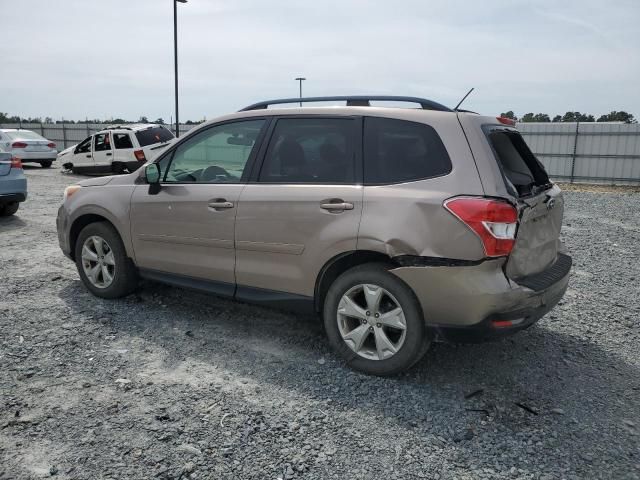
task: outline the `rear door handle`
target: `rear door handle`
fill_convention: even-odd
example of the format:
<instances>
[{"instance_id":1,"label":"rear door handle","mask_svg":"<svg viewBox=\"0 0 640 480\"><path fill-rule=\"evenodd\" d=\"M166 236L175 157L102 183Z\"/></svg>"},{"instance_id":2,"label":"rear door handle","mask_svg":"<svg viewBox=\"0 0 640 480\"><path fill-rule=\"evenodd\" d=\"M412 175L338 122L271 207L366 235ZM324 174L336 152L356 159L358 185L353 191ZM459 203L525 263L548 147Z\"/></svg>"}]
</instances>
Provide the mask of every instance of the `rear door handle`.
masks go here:
<instances>
[{"instance_id":1,"label":"rear door handle","mask_svg":"<svg viewBox=\"0 0 640 480\"><path fill-rule=\"evenodd\" d=\"M112 153L110 152L105 154L107 155L105 156L112 156Z\"/></svg>"},{"instance_id":2,"label":"rear door handle","mask_svg":"<svg viewBox=\"0 0 640 480\"><path fill-rule=\"evenodd\" d=\"M220 209L226 209L233 208L234 206L233 202L227 201L224 199L217 199L217 200L209 202L208 205L209 208L217 210Z\"/></svg>"},{"instance_id":3,"label":"rear door handle","mask_svg":"<svg viewBox=\"0 0 640 480\"><path fill-rule=\"evenodd\" d=\"M337 201L332 201L324 203L321 203L320 207L325 210L337 212L337 211L352 210L354 209L354 205L351 203L342 201L341 199Z\"/></svg>"},{"instance_id":4,"label":"rear door handle","mask_svg":"<svg viewBox=\"0 0 640 480\"><path fill-rule=\"evenodd\" d=\"M91 158L91 156L89 153L87 156L86 154L86 158Z\"/></svg>"}]
</instances>

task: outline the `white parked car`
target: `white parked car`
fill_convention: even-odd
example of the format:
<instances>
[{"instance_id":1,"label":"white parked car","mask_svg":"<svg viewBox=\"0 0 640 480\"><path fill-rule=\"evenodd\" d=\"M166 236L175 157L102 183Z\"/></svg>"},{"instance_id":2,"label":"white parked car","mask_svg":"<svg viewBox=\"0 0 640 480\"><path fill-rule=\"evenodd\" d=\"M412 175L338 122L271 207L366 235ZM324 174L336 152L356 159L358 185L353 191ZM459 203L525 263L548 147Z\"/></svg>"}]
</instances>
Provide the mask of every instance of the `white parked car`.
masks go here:
<instances>
[{"instance_id":1,"label":"white parked car","mask_svg":"<svg viewBox=\"0 0 640 480\"><path fill-rule=\"evenodd\" d=\"M72 169L73 173L116 174L134 171L166 148L175 137L170 130L161 125L151 124L142 125L127 125L111 126L93 134L78 144L61 151L58 155L58 160L65 168Z\"/></svg>"},{"instance_id":2,"label":"white parked car","mask_svg":"<svg viewBox=\"0 0 640 480\"><path fill-rule=\"evenodd\" d=\"M56 144L36 133L32 131L23 129L0 129L0 152L10 153L15 157L20 159L24 163L38 163L45 168L49 168L56 159L57 153Z\"/></svg>"}]
</instances>

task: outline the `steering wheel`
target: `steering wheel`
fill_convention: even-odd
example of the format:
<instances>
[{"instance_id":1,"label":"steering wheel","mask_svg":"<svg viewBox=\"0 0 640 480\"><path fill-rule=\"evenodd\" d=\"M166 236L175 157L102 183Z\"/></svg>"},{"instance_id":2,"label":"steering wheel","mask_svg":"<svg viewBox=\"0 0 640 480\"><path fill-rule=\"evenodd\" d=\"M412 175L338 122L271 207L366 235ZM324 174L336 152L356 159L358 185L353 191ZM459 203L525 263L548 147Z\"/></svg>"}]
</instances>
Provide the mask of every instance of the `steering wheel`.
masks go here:
<instances>
[{"instance_id":1,"label":"steering wheel","mask_svg":"<svg viewBox=\"0 0 640 480\"><path fill-rule=\"evenodd\" d=\"M232 176L224 168L217 166L209 166L202 172L201 177L201 181L210 181L219 179L221 176L228 180L232 179Z\"/></svg>"}]
</instances>

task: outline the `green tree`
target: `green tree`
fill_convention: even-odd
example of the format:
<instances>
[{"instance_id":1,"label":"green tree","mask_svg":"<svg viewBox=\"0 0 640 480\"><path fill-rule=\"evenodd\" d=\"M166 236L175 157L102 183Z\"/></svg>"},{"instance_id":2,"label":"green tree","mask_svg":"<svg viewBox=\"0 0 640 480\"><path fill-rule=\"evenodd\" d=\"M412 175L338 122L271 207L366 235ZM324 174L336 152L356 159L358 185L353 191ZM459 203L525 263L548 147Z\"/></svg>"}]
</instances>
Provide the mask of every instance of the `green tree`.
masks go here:
<instances>
[{"instance_id":1,"label":"green tree","mask_svg":"<svg viewBox=\"0 0 640 480\"><path fill-rule=\"evenodd\" d=\"M551 121L549 115L541 113L537 113L534 117L534 121L537 122L549 122Z\"/></svg>"},{"instance_id":2,"label":"green tree","mask_svg":"<svg viewBox=\"0 0 640 480\"><path fill-rule=\"evenodd\" d=\"M595 122L595 117L589 114L585 114L575 111L577 112L566 112L562 117L561 122Z\"/></svg>"},{"instance_id":3,"label":"green tree","mask_svg":"<svg viewBox=\"0 0 640 480\"><path fill-rule=\"evenodd\" d=\"M555 117L554 115L552 122L561 122L562 120L562 116L560 115L556 115Z\"/></svg>"},{"instance_id":4,"label":"green tree","mask_svg":"<svg viewBox=\"0 0 640 480\"><path fill-rule=\"evenodd\" d=\"M617 121L626 123L630 124L634 124L638 122L637 121L632 114L630 114L624 111L612 111L608 114L602 115L596 120L599 122L612 122Z\"/></svg>"},{"instance_id":5,"label":"green tree","mask_svg":"<svg viewBox=\"0 0 640 480\"><path fill-rule=\"evenodd\" d=\"M164 121L161 117L157 119L153 122L152 123L164 125L165 123Z\"/></svg>"},{"instance_id":6,"label":"green tree","mask_svg":"<svg viewBox=\"0 0 640 480\"><path fill-rule=\"evenodd\" d=\"M138 121L138 123L149 123L149 122L146 116L141 116Z\"/></svg>"}]
</instances>

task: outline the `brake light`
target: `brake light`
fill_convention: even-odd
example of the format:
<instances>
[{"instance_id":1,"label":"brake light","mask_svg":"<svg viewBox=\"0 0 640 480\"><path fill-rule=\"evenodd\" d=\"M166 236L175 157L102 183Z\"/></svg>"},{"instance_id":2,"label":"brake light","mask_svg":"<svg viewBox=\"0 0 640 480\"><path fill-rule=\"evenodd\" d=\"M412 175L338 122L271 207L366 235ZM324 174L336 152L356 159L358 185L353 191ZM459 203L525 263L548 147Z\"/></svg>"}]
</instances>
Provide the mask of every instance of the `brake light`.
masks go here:
<instances>
[{"instance_id":1,"label":"brake light","mask_svg":"<svg viewBox=\"0 0 640 480\"><path fill-rule=\"evenodd\" d=\"M514 126L516 125L516 121L512 119L506 117L501 117L496 117L496 119L502 124L508 125L510 126Z\"/></svg>"},{"instance_id":2,"label":"brake light","mask_svg":"<svg viewBox=\"0 0 640 480\"><path fill-rule=\"evenodd\" d=\"M10 168L21 169L23 168L23 166L21 161L22 160L16 157L12 157L10 165Z\"/></svg>"},{"instance_id":3,"label":"brake light","mask_svg":"<svg viewBox=\"0 0 640 480\"><path fill-rule=\"evenodd\" d=\"M15 142L13 143L12 144L12 148L25 148L27 147L27 143L23 142Z\"/></svg>"},{"instance_id":4,"label":"brake light","mask_svg":"<svg viewBox=\"0 0 640 480\"><path fill-rule=\"evenodd\" d=\"M136 150L135 149L134 154L136 158L139 162L146 162L146 158L143 150Z\"/></svg>"},{"instance_id":5,"label":"brake light","mask_svg":"<svg viewBox=\"0 0 640 480\"><path fill-rule=\"evenodd\" d=\"M445 201L443 206L476 233L482 242L485 253L488 257L496 257L508 255L514 247L517 227L517 211L515 207L506 201L476 197L457 197Z\"/></svg>"},{"instance_id":6,"label":"brake light","mask_svg":"<svg viewBox=\"0 0 640 480\"><path fill-rule=\"evenodd\" d=\"M52 142L51 142L47 144L48 147L52 149L55 149L56 148L56 144Z\"/></svg>"}]
</instances>

